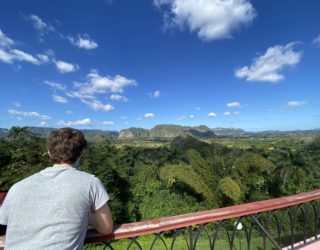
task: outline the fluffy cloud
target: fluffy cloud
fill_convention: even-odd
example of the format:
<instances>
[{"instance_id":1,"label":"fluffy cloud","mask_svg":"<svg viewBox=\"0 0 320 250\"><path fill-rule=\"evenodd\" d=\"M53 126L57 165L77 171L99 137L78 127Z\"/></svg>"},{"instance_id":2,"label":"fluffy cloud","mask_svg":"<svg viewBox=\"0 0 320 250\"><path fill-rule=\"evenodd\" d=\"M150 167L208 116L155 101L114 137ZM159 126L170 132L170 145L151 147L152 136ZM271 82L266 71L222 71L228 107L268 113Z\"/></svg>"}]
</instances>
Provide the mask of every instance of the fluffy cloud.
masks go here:
<instances>
[{"instance_id":1,"label":"fluffy cloud","mask_svg":"<svg viewBox=\"0 0 320 250\"><path fill-rule=\"evenodd\" d=\"M216 117L216 113L212 112L210 112L209 114L208 112L208 117L213 117L211 118Z\"/></svg>"},{"instance_id":2,"label":"fluffy cloud","mask_svg":"<svg viewBox=\"0 0 320 250\"><path fill-rule=\"evenodd\" d=\"M98 100L89 101L83 100L81 101L86 104L91 108L96 111L101 111L108 112L114 109L114 107L112 105L108 104L104 104Z\"/></svg>"},{"instance_id":3,"label":"fluffy cloud","mask_svg":"<svg viewBox=\"0 0 320 250\"><path fill-rule=\"evenodd\" d=\"M224 112L223 115L226 116L234 115L238 115L241 113L237 111L233 112L226 111L228 112Z\"/></svg>"},{"instance_id":4,"label":"fluffy cloud","mask_svg":"<svg viewBox=\"0 0 320 250\"><path fill-rule=\"evenodd\" d=\"M84 97L83 96L91 97L96 94L101 94L109 92L116 94L123 93L125 87L130 86L136 86L137 84L135 80L126 78L126 77L119 75L117 75L113 77L107 75L105 76L101 76L98 72L97 70L91 70L89 74L87 76L87 82L83 83L77 83L76 86L78 90L72 94Z\"/></svg>"},{"instance_id":5,"label":"fluffy cloud","mask_svg":"<svg viewBox=\"0 0 320 250\"><path fill-rule=\"evenodd\" d=\"M14 116L22 117L33 118L39 119L42 120L47 120L51 119L51 117L47 115L44 115L40 114L37 112L32 111L28 112L23 111L19 111L12 109L10 109L9 108L8 113Z\"/></svg>"},{"instance_id":6,"label":"fluffy cloud","mask_svg":"<svg viewBox=\"0 0 320 250\"><path fill-rule=\"evenodd\" d=\"M68 100L64 97L56 95L53 95L52 97L54 102L65 104L63 103L68 103Z\"/></svg>"},{"instance_id":7,"label":"fluffy cloud","mask_svg":"<svg viewBox=\"0 0 320 250\"><path fill-rule=\"evenodd\" d=\"M313 43L316 47L320 47L320 35L318 35L315 39L314 37Z\"/></svg>"},{"instance_id":8,"label":"fluffy cloud","mask_svg":"<svg viewBox=\"0 0 320 250\"><path fill-rule=\"evenodd\" d=\"M1 29L0 30L0 47L9 47L14 45L16 43L13 40L3 33Z\"/></svg>"},{"instance_id":9,"label":"fluffy cloud","mask_svg":"<svg viewBox=\"0 0 320 250\"><path fill-rule=\"evenodd\" d=\"M66 90L66 86L60 83L53 82L51 81L46 81L48 80L44 81L44 84L49 85L52 89L57 90L64 91Z\"/></svg>"},{"instance_id":10,"label":"fluffy cloud","mask_svg":"<svg viewBox=\"0 0 320 250\"><path fill-rule=\"evenodd\" d=\"M89 35L88 34L80 35L79 34L75 37L67 36L68 39L73 45L78 47L81 48L89 50L94 49L98 47L98 45L94 40L90 39Z\"/></svg>"},{"instance_id":11,"label":"fluffy cloud","mask_svg":"<svg viewBox=\"0 0 320 250\"><path fill-rule=\"evenodd\" d=\"M159 98L161 94L162 93L158 90L155 91L150 93L149 92L149 96L152 98Z\"/></svg>"},{"instance_id":12,"label":"fluffy cloud","mask_svg":"<svg viewBox=\"0 0 320 250\"><path fill-rule=\"evenodd\" d=\"M114 123L113 121L103 121L102 124L107 126L111 126L115 124Z\"/></svg>"},{"instance_id":13,"label":"fluffy cloud","mask_svg":"<svg viewBox=\"0 0 320 250\"><path fill-rule=\"evenodd\" d=\"M45 63L48 63L50 60L49 56L46 54L37 54L37 58L41 59L39 60Z\"/></svg>"},{"instance_id":14,"label":"fluffy cloud","mask_svg":"<svg viewBox=\"0 0 320 250\"><path fill-rule=\"evenodd\" d=\"M58 124L60 126L83 126L92 125L90 118L85 118L85 119L73 121L69 121L67 122L63 121L59 121Z\"/></svg>"},{"instance_id":15,"label":"fluffy cloud","mask_svg":"<svg viewBox=\"0 0 320 250\"><path fill-rule=\"evenodd\" d=\"M39 64L41 63L40 60L29 54L17 49L12 49L14 50L11 50L12 55L13 55L15 60L22 61L31 62L29 63L35 64Z\"/></svg>"},{"instance_id":16,"label":"fluffy cloud","mask_svg":"<svg viewBox=\"0 0 320 250\"><path fill-rule=\"evenodd\" d=\"M0 61L2 61L6 63L12 64L14 61L27 62L37 65L38 65L42 64L42 60L39 59L33 56L32 55L17 49L8 49L10 50L2 49L0 47Z\"/></svg>"},{"instance_id":17,"label":"fluffy cloud","mask_svg":"<svg viewBox=\"0 0 320 250\"><path fill-rule=\"evenodd\" d=\"M128 102L128 99L125 97L121 95L117 94L112 94L110 97L111 100L116 101Z\"/></svg>"},{"instance_id":18,"label":"fluffy cloud","mask_svg":"<svg viewBox=\"0 0 320 250\"><path fill-rule=\"evenodd\" d=\"M303 106L307 104L307 102L303 101L289 101L288 103L287 101L286 107L290 107L288 108L292 107L296 107Z\"/></svg>"},{"instance_id":19,"label":"fluffy cloud","mask_svg":"<svg viewBox=\"0 0 320 250\"><path fill-rule=\"evenodd\" d=\"M10 38L3 33L1 29L0 30L0 61L11 64L15 61L26 62L33 63L31 64L39 65L45 63L49 61L48 56L43 54L39 54L36 56L34 56L21 50L12 47L17 44Z\"/></svg>"},{"instance_id":20,"label":"fluffy cloud","mask_svg":"<svg viewBox=\"0 0 320 250\"><path fill-rule=\"evenodd\" d=\"M154 114L152 113L145 113L144 116L144 118L153 118L154 116Z\"/></svg>"},{"instance_id":21,"label":"fluffy cloud","mask_svg":"<svg viewBox=\"0 0 320 250\"><path fill-rule=\"evenodd\" d=\"M294 51L294 46L297 44L292 42L284 46L278 45L268 48L265 54L259 57L254 59L251 66L246 66L236 70L235 73L236 77L241 78L246 78L246 80L250 82L259 81L270 82L274 83L283 80L284 76L279 73L286 67L292 67L298 64L301 59L302 53Z\"/></svg>"},{"instance_id":22,"label":"fluffy cloud","mask_svg":"<svg viewBox=\"0 0 320 250\"><path fill-rule=\"evenodd\" d=\"M48 126L48 123L45 121L41 121L39 125L37 126L42 127Z\"/></svg>"},{"instance_id":23,"label":"fluffy cloud","mask_svg":"<svg viewBox=\"0 0 320 250\"><path fill-rule=\"evenodd\" d=\"M242 105L238 102L229 102L231 103L227 103L227 107L235 108L236 107L240 108L241 106Z\"/></svg>"},{"instance_id":24,"label":"fluffy cloud","mask_svg":"<svg viewBox=\"0 0 320 250\"><path fill-rule=\"evenodd\" d=\"M68 62L57 60L59 61L54 60L53 62L54 62L59 72L62 73L74 72L78 70L79 68L79 66L75 64L67 63Z\"/></svg>"},{"instance_id":25,"label":"fluffy cloud","mask_svg":"<svg viewBox=\"0 0 320 250\"><path fill-rule=\"evenodd\" d=\"M29 18L33 23L35 29L39 30L43 30L49 27L48 26L39 16L38 16L33 14L29 16Z\"/></svg>"},{"instance_id":26,"label":"fluffy cloud","mask_svg":"<svg viewBox=\"0 0 320 250\"><path fill-rule=\"evenodd\" d=\"M50 32L56 31L55 30L55 29L52 25L47 23L42 20L39 16L33 14L27 17L26 18L26 19L32 22L33 26L39 34L40 38L40 42L43 41L43 37Z\"/></svg>"},{"instance_id":27,"label":"fluffy cloud","mask_svg":"<svg viewBox=\"0 0 320 250\"><path fill-rule=\"evenodd\" d=\"M165 28L172 27L182 27L187 26L191 32L197 32L198 37L203 40L210 40L228 38L232 37L231 33L243 26L250 24L257 14L251 3L247 0L201 0L154 0L154 4L158 7L164 6L168 6L169 8L164 15Z\"/></svg>"},{"instance_id":28,"label":"fluffy cloud","mask_svg":"<svg viewBox=\"0 0 320 250\"><path fill-rule=\"evenodd\" d=\"M190 115L189 117L190 119L194 119L196 117L194 115Z\"/></svg>"},{"instance_id":29,"label":"fluffy cloud","mask_svg":"<svg viewBox=\"0 0 320 250\"><path fill-rule=\"evenodd\" d=\"M22 105L18 102L14 102L14 106L17 106L15 107L20 108Z\"/></svg>"}]
</instances>

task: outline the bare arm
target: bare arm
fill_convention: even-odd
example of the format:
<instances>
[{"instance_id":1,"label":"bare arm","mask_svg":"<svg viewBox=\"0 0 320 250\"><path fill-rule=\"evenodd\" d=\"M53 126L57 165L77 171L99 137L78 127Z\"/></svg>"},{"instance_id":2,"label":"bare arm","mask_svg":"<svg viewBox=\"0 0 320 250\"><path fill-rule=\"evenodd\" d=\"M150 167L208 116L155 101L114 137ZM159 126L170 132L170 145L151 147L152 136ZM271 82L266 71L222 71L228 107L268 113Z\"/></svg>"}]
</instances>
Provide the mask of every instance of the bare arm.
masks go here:
<instances>
[{"instance_id":1,"label":"bare arm","mask_svg":"<svg viewBox=\"0 0 320 250\"><path fill-rule=\"evenodd\" d=\"M91 213L89 216L89 222L99 233L107 235L108 234L112 233L113 227L113 222L111 212L107 203L102 206L102 207L95 211L91 212Z\"/></svg>"}]
</instances>

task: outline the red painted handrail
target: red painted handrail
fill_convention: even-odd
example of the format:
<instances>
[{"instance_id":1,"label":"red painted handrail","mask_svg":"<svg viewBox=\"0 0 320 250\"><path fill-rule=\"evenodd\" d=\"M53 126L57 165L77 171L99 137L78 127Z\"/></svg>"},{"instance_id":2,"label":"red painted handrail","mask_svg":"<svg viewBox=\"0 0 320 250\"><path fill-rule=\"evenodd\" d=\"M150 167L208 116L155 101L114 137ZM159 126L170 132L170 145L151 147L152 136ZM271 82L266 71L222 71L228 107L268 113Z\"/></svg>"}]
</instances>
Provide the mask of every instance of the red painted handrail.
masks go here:
<instances>
[{"instance_id":1,"label":"red painted handrail","mask_svg":"<svg viewBox=\"0 0 320 250\"><path fill-rule=\"evenodd\" d=\"M102 235L98 233L89 233L86 238L85 242L90 243L99 242L114 239L120 239L156 233L185 227L200 224L234 218L274 210L320 199L320 189L303 193L279 198L249 203L233 206L204 211L157 219L121 225L114 230L113 234L107 235Z\"/></svg>"},{"instance_id":2,"label":"red painted handrail","mask_svg":"<svg viewBox=\"0 0 320 250\"><path fill-rule=\"evenodd\" d=\"M133 223L123 224L115 228L114 232L109 235L104 235L94 232L89 232L84 243L92 243L115 239L120 239L134 237L141 235L151 234L185 227L200 224L224 220L268 211L274 210L320 199L320 189L312 191L280 198L279 198L249 203L233 206L215 209L169 217L151 220ZM0 249L3 247L0 243Z\"/></svg>"}]
</instances>

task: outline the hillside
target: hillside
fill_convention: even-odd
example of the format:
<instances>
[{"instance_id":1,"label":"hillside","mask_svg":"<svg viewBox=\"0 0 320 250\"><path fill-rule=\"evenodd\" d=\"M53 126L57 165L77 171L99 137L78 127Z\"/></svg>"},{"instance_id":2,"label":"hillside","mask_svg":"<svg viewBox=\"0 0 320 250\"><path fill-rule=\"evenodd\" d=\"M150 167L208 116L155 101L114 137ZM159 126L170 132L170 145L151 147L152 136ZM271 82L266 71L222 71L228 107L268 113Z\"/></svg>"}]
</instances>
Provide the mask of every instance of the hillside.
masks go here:
<instances>
[{"instance_id":1,"label":"hillside","mask_svg":"<svg viewBox=\"0 0 320 250\"><path fill-rule=\"evenodd\" d=\"M102 140L154 140L159 139L170 140L181 135L182 137L191 136L200 139L211 139L215 137L225 138L232 137L265 137L272 138L281 136L282 137L310 136L314 136L320 134L320 129L306 130L282 131L274 130L268 131L250 132L237 128L210 128L204 125L194 126L195 127L169 124L160 124L162 125L157 125L148 130L148 129L133 127L121 130L120 132L116 131L110 131L94 129L85 129L81 130L84 134L87 140L91 142ZM45 127L27 127L28 130L40 137L45 138L55 128ZM5 136L10 130L5 128L0 128L0 138Z\"/></svg>"}]
</instances>

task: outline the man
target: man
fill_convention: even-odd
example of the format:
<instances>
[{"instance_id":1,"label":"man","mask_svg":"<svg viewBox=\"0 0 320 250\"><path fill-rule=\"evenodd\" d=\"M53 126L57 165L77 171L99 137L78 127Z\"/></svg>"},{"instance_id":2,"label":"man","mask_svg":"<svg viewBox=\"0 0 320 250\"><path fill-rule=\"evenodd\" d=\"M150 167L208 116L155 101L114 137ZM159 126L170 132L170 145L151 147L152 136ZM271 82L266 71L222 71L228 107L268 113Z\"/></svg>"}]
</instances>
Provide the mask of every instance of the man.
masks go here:
<instances>
[{"instance_id":1,"label":"man","mask_svg":"<svg viewBox=\"0 0 320 250\"><path fill-rule=\"evenodd\" d=\"M110 210L107 203L109 197L102 184L99 179L92 175L78 170L80 158L84 154L87 143L83 135L80 131L70 128L63 128L54 131L49 135L47 141L48 153L53 165L17 183L11 187L3 204L0 210L0 224L7 225L5 245L6 249L19 249L23 250L32 249L59 249L82 249L87 229L88 222L94 226L101 234L110 234L112 231L112 218Z\"/></svg>"}]
</instances>

